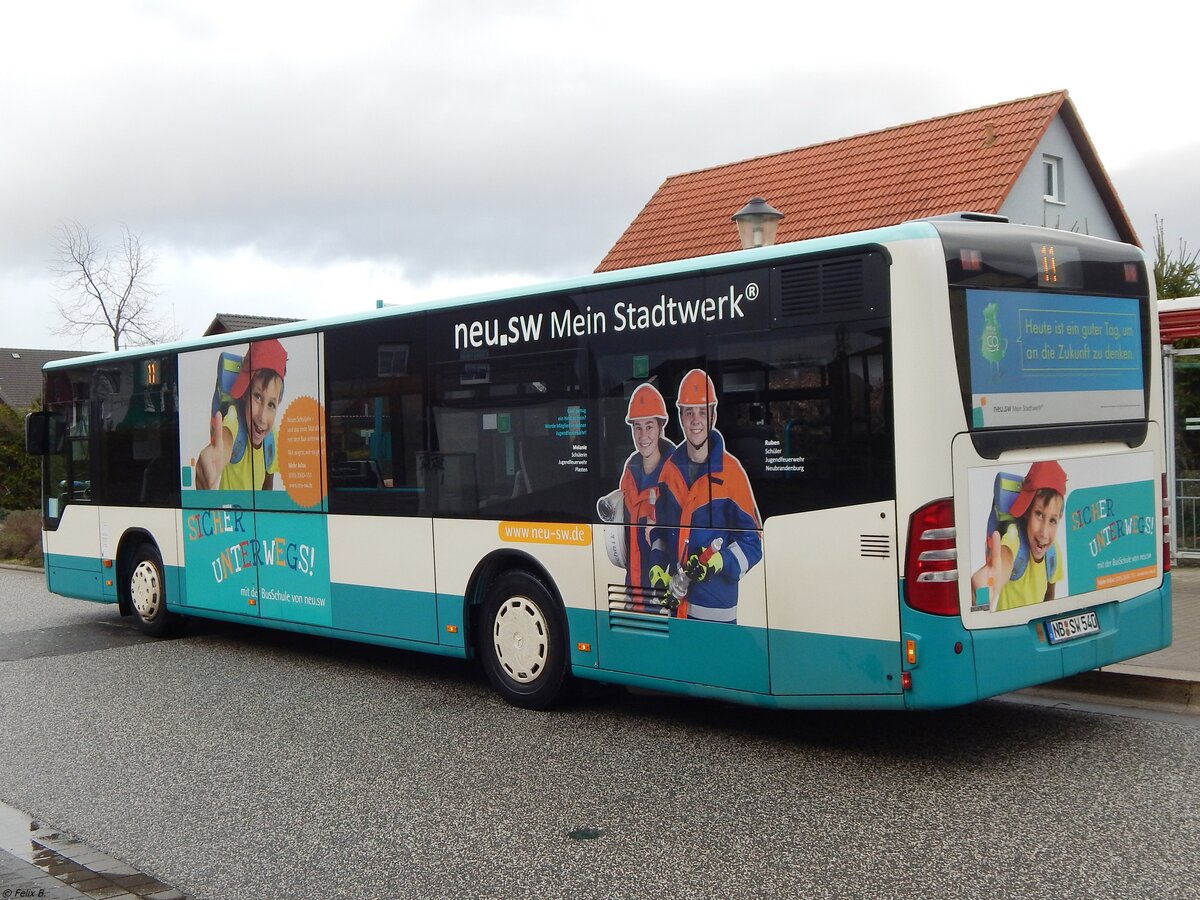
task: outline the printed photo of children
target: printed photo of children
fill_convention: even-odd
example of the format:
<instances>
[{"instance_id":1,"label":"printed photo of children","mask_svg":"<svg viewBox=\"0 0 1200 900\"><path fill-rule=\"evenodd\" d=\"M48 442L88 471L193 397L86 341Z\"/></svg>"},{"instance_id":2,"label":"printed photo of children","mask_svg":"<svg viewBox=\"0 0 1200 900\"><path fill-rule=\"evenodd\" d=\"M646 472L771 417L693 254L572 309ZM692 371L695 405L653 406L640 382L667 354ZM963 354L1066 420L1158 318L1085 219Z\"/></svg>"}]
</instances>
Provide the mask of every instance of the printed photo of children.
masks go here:
<instances>
[{"instance_id":1,"label":"printed photo of children","mask_svg":"<svg viewBox=\"0 0 1200 900\"><path fill-rule=\"evenodd\" d=\"M661 585L656 584L651 571L651 533L657 521L656 514L663 465L676 446L664 436L668 416L665 402L660 392L651 384L646 383L637 387L631 396L625 421L629 425L634 448L625 464L620 485L625 521L629 523L628 546L627 585L644 588L666 587L666 579L660 577ZM644 608L644 597L634 597L634 609Z\"/></svg>"},{"instance_id":2,"label":"printed photo of children","mask_svg":"<svg viewBox=\"0 0 1200 900\"><path fill-rule=\"evenodd\" d=\"M971 583L976 608L982 608L985 590L987 608L994 611L1013 609L1055 599L1056 585L1063 580L1064 558L1057 541L1059 527L1063 520L1067 477L1061 465L1055 461L1034 462L1023 477L1003 472L996 473L993 505L987 528L985 564L973 573Z\"/></svg>"},{"instance_id":3,"label":"printed photo of children","mask_svg":"<svg viewBox=\"0 0 1200 900\"><path fill-rule=\"evenodd\" d=\"M676 446L664 436L668 417L665 400L655 386L647 382L638 386L630 395L625 420L629 428L634 449L624 463L618 489L599 499L597 507L600 518L610 530L620 528L613 535L620 548L613 548L612 561L626 570L625 581L628 592L627 608L634 611L660 611L669 578L658 569L652 570L651 533L656 523L657 504L661 486L661 471L666 460Z\"/></svg>"},{"instance_id":4,"label":"printed photo of children","mask_svg":"<svg viewBox=\"0 0 1200 900\"><path fill-rule=\"evenodd\" d=\"M762 559L762 522L749 479L740 461L726 449L722 433L716 429L718 397L712 380L703 369L692 369L681 379L676 400L683 442L670 454L662 469L662 483L656 514L657 526L651 533L655 566L651 571L654 582L669 574L669 592L677 603L676 616L683 618L737 624L738 584L747 571Z\"/></svg>"},{"instance_id":5,"label":"printed photo of children","mask_svg":"<svg viewBox=\"0 0 1200 900\"><path fill-rule=\"evenodd\" d=\"M276 422L282 403L289 355L277 339L268 339L251 343L239 361L238 354L229 351L221 354L209 421L209 442L196 455L195 484L198 489L272 490L278 469L278 457L276 444Z\"/></svg>"}]
</instances>

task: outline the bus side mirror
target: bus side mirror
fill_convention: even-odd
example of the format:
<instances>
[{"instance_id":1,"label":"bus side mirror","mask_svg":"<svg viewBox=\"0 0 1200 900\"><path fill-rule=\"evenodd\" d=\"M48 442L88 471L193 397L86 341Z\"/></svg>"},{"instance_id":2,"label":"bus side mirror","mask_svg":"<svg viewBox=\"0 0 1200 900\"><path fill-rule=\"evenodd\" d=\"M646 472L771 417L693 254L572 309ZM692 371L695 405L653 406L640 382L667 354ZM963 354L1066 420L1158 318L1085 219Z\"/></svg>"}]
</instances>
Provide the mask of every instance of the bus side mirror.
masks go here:
<instances>
[{"instance_id":1,"label":"bus side mirror","mask_svg":"<svg viewBox=\"0 0 1200 900\"><path fill-rule=\"evenodd\" d=\"M25 449L28 454L36 456L46 456L50 454L49 441L49 413L45 411L29 412L25 418Z\"/></svg>"},{"instance_id":2,"label":"bus side mirror","mask_svg":"<svg viewBox=\"0 0 1200 900\"><path fill-rule=\"evenodd\" d=\"M64 431L61 414L45 411L36 411L25 415L25 449L28 454L36 456L47 456L61 452L63 445Z\"/></svg>"}]
</instances>

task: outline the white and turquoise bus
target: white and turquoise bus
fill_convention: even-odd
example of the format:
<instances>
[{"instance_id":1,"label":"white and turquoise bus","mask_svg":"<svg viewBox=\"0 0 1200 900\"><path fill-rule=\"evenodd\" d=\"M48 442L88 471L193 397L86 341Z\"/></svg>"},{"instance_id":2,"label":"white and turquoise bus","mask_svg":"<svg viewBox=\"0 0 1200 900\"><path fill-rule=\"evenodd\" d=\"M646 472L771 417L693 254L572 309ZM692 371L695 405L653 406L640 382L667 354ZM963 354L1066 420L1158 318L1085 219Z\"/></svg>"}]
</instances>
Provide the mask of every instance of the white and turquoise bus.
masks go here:
<instances>
[{"instance_id":1,"label":"white and turquoise bus","mask_svg":"<svg viewBox=\"0 0 1200 900\"><path fill-rule=\"evenodd\" d=\"M1164 552L1164 414L1151 277L1137 247L965 215L418 306L404 306L53 363L45 368L44 409L27 420L27 448L44 456L44 549L51 592L115 605L150 634L165 635L194 615L479 660L498 693L522 707L548 707L572 677L773 707L931 708L958 704L1071 675L1161 648L1170 642L1169 556Z\"/></svg>"}]
</instances>

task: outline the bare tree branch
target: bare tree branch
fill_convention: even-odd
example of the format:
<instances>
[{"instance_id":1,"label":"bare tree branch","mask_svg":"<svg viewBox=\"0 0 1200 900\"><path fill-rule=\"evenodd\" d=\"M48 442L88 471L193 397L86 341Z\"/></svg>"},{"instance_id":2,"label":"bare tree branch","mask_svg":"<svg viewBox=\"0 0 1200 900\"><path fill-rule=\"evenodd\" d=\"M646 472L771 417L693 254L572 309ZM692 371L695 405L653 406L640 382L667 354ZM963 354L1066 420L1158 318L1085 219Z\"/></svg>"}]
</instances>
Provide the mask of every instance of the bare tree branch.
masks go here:
<instances>
[{"instance_id":1,"label":"bare tree branch","mask_svg":"<svg viewBox=\"0 0 1200 900\"><path fill-rule=\"evenodd\" d=\"M111 335L114 350L126 345L141 345L171 340L177 337L154 307L159 291L151 279L156 260L143 244L139 235L122 224L120 248L103 248L90 229L73 220L63 220L54 232L55 254L51 269L58 279L63 295L56 303L62 323L54 332L81 339L94 329L104 329Z\"/></svg>"}]
</instances>

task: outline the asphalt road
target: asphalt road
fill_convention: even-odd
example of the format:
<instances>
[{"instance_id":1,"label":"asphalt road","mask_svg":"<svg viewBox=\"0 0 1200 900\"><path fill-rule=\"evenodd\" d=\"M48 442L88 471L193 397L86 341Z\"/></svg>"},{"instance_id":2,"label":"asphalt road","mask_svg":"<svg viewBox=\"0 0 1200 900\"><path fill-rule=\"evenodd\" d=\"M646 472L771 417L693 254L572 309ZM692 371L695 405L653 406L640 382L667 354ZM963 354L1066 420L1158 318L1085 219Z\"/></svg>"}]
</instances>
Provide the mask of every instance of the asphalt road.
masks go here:
<instances>
[{"instance_id":1,"label":"asphalt road","mask_svg":"<svg viewBox=\"0 0 1200 900\"><path fill-rule=\"evenodd\" d=\"M759 712L713 703L591 689L561 712L535 713L509 708L490 692L480 671L462 662L207 622L174 641L144 640L109 608L49 596L39 575L0 569L0 798L197 898L470 897L1052 897L1193 898L1200 894L1200 717L1123 717L997 701L935 714Z\"/></svg>"}]
</instances>

